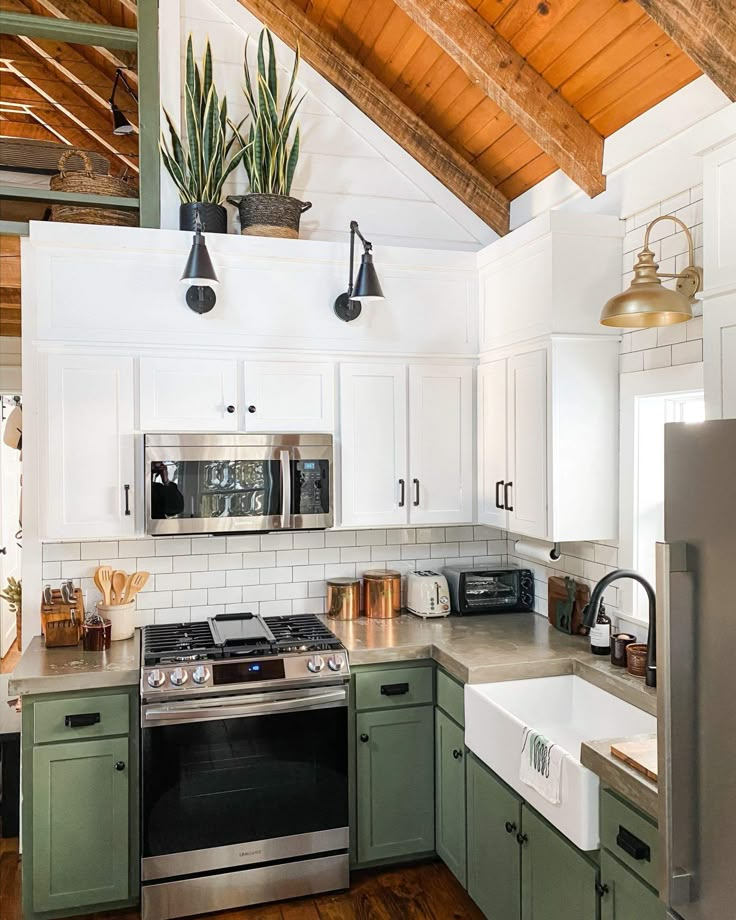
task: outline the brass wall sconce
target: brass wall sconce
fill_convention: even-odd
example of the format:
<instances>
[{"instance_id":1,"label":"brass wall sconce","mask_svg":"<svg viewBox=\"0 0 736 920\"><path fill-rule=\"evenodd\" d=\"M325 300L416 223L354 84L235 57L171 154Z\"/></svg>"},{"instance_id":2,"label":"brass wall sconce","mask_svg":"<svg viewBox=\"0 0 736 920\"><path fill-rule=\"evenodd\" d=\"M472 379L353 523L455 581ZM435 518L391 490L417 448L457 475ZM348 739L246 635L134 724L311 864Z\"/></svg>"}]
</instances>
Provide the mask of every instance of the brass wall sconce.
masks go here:
<instances>
[{"instance_id":1,"label":"brass wall sconce","mask_svg":"<svg viewBox=\"0 0 736 920\"><path fill-rule=\"evenodd\" d=\"M654 219L647 227L644 240L644 247L639 253L633 271L634 277L630 286L626 291L611 298L605 305L601 314L600 323L607 326L637 328L670 325L690 320L693 316L692 307L697 292L701 290L703 281L702 268L694 265L694 247L691 233L683 221L671 215L664 215ZM679 273L660 273L652 251L649 247L649 238L652 229L658 222L670 219L680 226L686 235L689 251L689 265ZM676 290L665 288L662 284L662 278L677 278Z\"/></svg>"}]
</instances>

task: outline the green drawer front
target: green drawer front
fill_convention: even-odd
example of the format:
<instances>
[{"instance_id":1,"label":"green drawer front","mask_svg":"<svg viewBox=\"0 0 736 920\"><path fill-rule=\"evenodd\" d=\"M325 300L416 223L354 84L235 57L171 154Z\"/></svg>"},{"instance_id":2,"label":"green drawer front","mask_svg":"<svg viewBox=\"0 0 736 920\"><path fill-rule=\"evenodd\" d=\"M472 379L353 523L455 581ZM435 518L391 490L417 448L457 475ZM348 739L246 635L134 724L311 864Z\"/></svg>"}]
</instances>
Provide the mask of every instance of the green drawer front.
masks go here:
<instances>
[{"instance_id":1,"label":"green drawer front","mask_svg":"<svg viewBox=\"0 0 736 920\"><path fill-rule=\"evenodd\" d=\"M125 694L115 694L42 701L34 703L34 743L62 742L116 735L126 735L129 731L129 697Z\"/></svg>"},{"instance_id":2,"label":"green drawer front","mask_svg":"<svg viewBox=\"0 0 736 920\"><path fill-rule=\"evenodd\" d=\"M464 728L464 690L463 686L441 669L437 669L437 684L436 689L437 697L437 705L459 725Z\"/></svg>"},{"instance_id":3,"label":"green drawer front","mask_svg":"<svg viewBox=\"0 0 736 920\"><path fill-rule=\"evenodd\" d=\"M605 886L601 902L601 920L665 920L665 907L653 890L622 865L607 852L603 851L601 855L600 872L601 884Z\"/></svg>"},{"instance_id":4,"label":"green drawer front","mask_svg":"<svg viewBox=\"0 0 736 920\"><path fill-rule=\"evenodd\" d=\"M658 876L659 841L657 825L624 802L608 790L602 790L600 822L601 847L606 849L647 883L656 889ZM637 857L629 851L632 846L638 846L637 841L649 847L649 855Z\"/></svg>"},{"instance_id":5,"label":"green drawer front","mask_svg":"<svg viewBox=\"0 0 736 920\"><path fill-rule=\"evenodd\" d=\"M414 667L355 673L356 710L387 709L403 706L410 706L433 703L433 670L431 666Z\"/></svg>"}]
</instances>

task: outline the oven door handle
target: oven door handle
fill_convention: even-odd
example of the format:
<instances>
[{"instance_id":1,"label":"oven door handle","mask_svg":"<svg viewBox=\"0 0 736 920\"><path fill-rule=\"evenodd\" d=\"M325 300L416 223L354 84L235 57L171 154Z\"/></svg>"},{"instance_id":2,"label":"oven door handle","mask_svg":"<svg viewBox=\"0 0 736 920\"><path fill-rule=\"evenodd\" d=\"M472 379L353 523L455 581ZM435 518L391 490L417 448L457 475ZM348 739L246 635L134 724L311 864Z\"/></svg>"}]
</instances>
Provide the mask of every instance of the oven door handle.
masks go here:
<instances>
[{"instance_id":1,"label":"oven door handle","mask_svg":"<svg viewBox=\"0 0 736 920\"><path fill-rule=\"evenodd\" d=\"M291 503L292 503L291 484L291 453L287 450L280 450L279 453L281 473L282 489L282 498L281 521L282 529L290 529L292 520Z\"/></svg>"},{"instance_id":2,"label":"oven door handle","mask_svg":"<svg viewBox=\"0 0 736 920\"><path fill-rule=\"evenodd\" d=\"M149 707L143 707L142 718L144 727L152 724L194 722L248 717L273 714L281 712L304 711L322 708L332 708L347 705L347 691L342 686L322 693L282 699L266 698L262 695L254 695L253 702L246 702L240 697L237 703L226 703L215 705L200 701L199 705L168 705Z\"/></svg>"}]
</instances>

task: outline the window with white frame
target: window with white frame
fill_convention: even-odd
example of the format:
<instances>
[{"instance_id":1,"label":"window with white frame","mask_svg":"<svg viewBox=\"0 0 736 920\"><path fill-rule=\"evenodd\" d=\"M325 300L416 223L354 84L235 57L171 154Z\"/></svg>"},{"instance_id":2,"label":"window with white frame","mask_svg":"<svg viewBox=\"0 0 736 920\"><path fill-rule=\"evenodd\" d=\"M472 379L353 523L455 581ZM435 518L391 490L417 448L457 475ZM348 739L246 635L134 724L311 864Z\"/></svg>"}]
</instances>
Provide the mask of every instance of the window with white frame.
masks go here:
<instances>
[{"instance_id":1,"label":"window with white frame","mask_svg":"<svg viewBox=\"0 0 736 920\"><path fill-rule=\"evenodd\" d=\"M664 540L664 425L670 422L699 422L705 419L702 364L692 364L621 375L620 387L621 407L620 480L620 537L619 560L621 567L635 569L654 585L656 576L655 555L656 542ZM621 610L637 619L646 620L649 611L644 591L631 581L621 582L622 597Z\"/></svg>"}]
</instances>

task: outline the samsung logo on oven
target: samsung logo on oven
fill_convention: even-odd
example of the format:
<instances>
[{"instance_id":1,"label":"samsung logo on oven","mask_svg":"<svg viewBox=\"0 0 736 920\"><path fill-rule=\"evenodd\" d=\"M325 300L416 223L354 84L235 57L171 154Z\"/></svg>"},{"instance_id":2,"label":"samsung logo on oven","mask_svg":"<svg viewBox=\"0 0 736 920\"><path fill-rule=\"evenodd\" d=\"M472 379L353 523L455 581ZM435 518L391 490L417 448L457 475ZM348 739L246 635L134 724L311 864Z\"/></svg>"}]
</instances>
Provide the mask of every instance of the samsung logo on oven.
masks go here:
<instances>
[{"instance_id":1,"label":"samsung logo on oven","mask_svg":"<svg viewBox=\"0 0 736 920\"><path fill-rule=\"evenodd\" d=\"M262 855L262 850L257 848L256 850L246 851L241 851L237 854L241 858L252 856L258 856Z\"/></svg>"}]
</instances>

